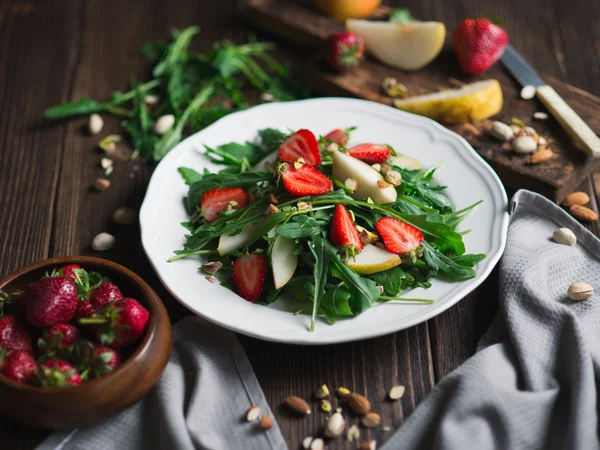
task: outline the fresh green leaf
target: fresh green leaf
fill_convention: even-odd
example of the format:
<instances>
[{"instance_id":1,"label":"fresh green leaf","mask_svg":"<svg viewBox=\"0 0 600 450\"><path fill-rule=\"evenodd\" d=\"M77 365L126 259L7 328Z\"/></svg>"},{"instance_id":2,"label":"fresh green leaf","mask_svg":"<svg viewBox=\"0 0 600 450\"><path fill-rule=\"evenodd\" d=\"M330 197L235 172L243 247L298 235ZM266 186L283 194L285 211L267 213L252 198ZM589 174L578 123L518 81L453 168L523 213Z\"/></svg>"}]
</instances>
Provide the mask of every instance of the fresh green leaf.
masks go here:
<instances>
[{"instance_id":1,"label":"fresh green leaf","mask_svg":"<svg viewBox=\"0 0 600 450\"><path fill-rule=\"evenodd\" d=\"M203 179L203 175L192 169L183 167L178 168L178 170L184 179L187 185L190 186L196 183L201 181Z\"/></svg>"},{"instance_id":2,"label":"fresh green leaf","mask_svg":"<svg viewBox=\"0 0 600 450\"><path fill-rule=\"evenodd\" d=\"M317 313L319 309L320 300L324 293L327 280L327 276L329 269L330 259L336 256L335 253L336 249L323 237L318 235L312 237L308 244L308 246L315 259L315 263L313 267L313 273L315 289L313 297L313 305L310 329L310 331L314 331Z\"/></svg>"},{"instance_id":3,"label":"fresh green leaf","mask_svg":"<svg viewBox=\"0 0 600 450\"><path fill-rule=\"evenodd\" d=\"M486 258L486 254L465 254L451 259L455 263L465 267L473 267L479 262Z\"/></svg>"},{"instance_id":4,"label":"fresh green leaf","mask_svg":"<svg viewBox=\"0 0 600 450\"><path fill-rule=\"evenodd\" d=\"M331 271L334 276L339 279L350 289L351 293L349 304L351 310L354 315L360 314L369 308L378 298L380 294L376 284L373 280L360 276L355 272L346 266L341 260L340 256L336 252L331 259Z\"/></svg>"},{"instance_id":5,"label":"fresh green leaf","mask_svg":"<svg viewBox=\"0 0 600 450\"><path fill-rule=\"evenodd\" d=\"M328 289L321 299L319 306L319 312L324 315L331 324L333 324L336 318L353 316L353 313L350 307L349 302L352 294L351 290L342 283L338 283L338 284Z\"/></svg>"},{"instance_id":6,"label":"fresh green leaf","mask_svg":"<svg viewBox=\"0 0 600 450\"><path fill-rule=\"evenodd\" d=\"M288 223L278 226L276 230L277 234L290 239L294 239L307 238L322 233L327 222L322 220L318 220L306 215L300 214L294 216Z\"/></svg>"},{"instance_id":7,"label":"fresh green leaf","mask_svg":"<svg viewBox=\"0 0 600 450\"><path fill-rule=\"evenodd\" d=\"M395 296L401 293L403 285L407 280L413 280L413 277L408 274L400 267L396 267L391 269L371 275L371 277L377 285L383 286L385 294L389 296Z\"/></svg>"},{"instance_id":8,"label":"fresh green leaf","mask_svg":"<svg viewBox=\"0 0 600 450\"><path fill-rule=\"evenodd\" d=\"M428 242L424 241L422 244L423 248L423 256L426 263L433 269L437 270L444 275L453 280L464 280L476 277L476 272L471 268L461 265L449 258L433 247Z\"/></svg>"}]
</instances>

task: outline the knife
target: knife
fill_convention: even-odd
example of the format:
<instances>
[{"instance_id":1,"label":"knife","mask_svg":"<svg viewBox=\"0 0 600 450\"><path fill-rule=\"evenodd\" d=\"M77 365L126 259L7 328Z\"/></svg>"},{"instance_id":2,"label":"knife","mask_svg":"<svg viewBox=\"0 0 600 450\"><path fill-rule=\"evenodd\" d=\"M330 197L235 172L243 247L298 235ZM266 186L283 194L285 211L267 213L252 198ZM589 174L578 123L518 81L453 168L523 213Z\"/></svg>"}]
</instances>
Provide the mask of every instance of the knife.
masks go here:
<instances>
[{"instance_id":1,"label":"knife","mask_svg":"<svg viewBox=\"0 0 600 450\"><path fill-rule=\"evenodd\" d=\"M589 156L596 158L600 157L600 139L595 133L578 115L552 87L546 84L529 64L516 50L512 45L508 45L505 50L501 58L502 63L506 68L522 86L533 85L536 89L536 95L550 112L573 139L585 152Z\"/></svg>"}]
</instances>

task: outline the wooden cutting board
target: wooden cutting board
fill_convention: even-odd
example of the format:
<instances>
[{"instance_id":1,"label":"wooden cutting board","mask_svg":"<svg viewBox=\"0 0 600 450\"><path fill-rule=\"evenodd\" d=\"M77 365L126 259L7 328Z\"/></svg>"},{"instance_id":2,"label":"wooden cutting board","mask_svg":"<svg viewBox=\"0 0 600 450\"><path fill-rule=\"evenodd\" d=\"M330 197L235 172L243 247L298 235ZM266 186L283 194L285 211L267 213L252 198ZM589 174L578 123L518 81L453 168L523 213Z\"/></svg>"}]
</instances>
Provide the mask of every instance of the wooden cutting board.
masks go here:
<instances>
[{"instance_id":1,"label":"wooden cutting board","mask_svg":"<svg viewBox=\"0 0 600 450\"><path fill-rule=\"evenodd\" d=\"M575 189L593 172L600 168L600 159L587 158L572 142L553 117L546 120L533 120L533 114L537 111L546 111L538 100L522 100L519 95L521 87L498 63L482 76L466 77L460 72L452 49L446 48L435 61L424 69L416 72L405 72L388 67L367 56L360 66L344 74L331 73L318 57L328 36L334 32L343 30L343 24L322 14L311 6L309 0L249 0L248 18L255 26L269 33L290 41L307 50L311 56L306 65L305 82L320 94L330 96L353 96L391 105L391 99L383 94L380 87L384 78L393 77L408 87L407 97L457 87L464 83L490 78L496 78L502 86L504 97L504 108L494 119L509 123L513 117L519 118L536 129L539 134L547 139L550 147L556 154L552 161L539 165L529 165L526 156L517 155L497 141L488 136L484 129L490 125L488 120L473 125L453 125L448 127L465 137L485 160L495 169L507 188L513 189L526 188L539 192L558 202ZM580 115L596 133L600 133L600 98L562 82L551 76L542 75L545 81L552 86ZM381 8L375 13L374 18L385 18L390 10L386 8Z\"/></svg>"}]
</instances>

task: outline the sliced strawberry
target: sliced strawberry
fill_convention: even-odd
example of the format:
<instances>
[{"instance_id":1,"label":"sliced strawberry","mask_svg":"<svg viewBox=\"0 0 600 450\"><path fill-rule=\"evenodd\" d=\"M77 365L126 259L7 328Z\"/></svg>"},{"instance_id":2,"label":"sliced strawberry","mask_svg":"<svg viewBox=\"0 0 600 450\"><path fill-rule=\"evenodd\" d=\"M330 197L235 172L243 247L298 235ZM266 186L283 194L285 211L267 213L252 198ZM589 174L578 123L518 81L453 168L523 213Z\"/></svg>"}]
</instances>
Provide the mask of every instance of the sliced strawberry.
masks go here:
<instances>
[{"instance_id":1,"label":"sliced strawberry","mask_svg":"<svg viewBox=\"0 0 600 450\"><path fill-rule=\"evenodd\" d=\"M338 204L333 215L329 236L330 241L337 247L344 246L348 248L352 253L356 253L363 248L363 244L360 239L358 231L349 212L342 204Z\"/></svg>"},{"instance_id":2,"label":"sliced strawberry","mask_svg":"<svg viewBox=\"0 0 600 450\"><path fill-rule=\"evenodd\" d=\"M327 176L310 166L302 164L299 168L295 168L291 163L285 169L282 175L284 186L288 193L294 196L319 195L329 192L332 188L332 182Z\"/></svg>"},{"instance_id":3,"label":"sliced strawberry","mask_svg":"<svg viewBox=\"0 0 600 450\"><path fill-rule=\"evenodd\" d=\"M204 217L207 222L212 222L218 219L219 217L217 213L227 209L230 205L233 208L243 208L249 203L248 195L241 188L229 188L227 189L215 189L207 191L202 197L200 206Z\"/></svg>"},{"instance_id":4,"label":"sliced strawberry","mask_svg":"<svg viewBox=\"0 0 600 450\"><path fill-rule=\"evenodd\" d=\"M352 156L365 162L369 164L382 163L386 161L390 156L390 149L384 145L372 144L362 144L348 149L348 153Z\"/></svg>"},{"instance_id":5,"label":"sliced strawberry","mask_svg":"<svg viewBox=\"0 0 600 450\"><path fill-rule=\"evenodd\" d=\"M331 143L335 143L340 144L345 146L347 144L348 136L348 131L341 129L334 129L324 136L324 141L326 145L331 142Z\"/></svg>"},{"instance_id":6,"label":"sliced strawberry","mask_svg":"<svg viewBox=\"0 0 600 450\"><path fill-rule=\"evenodd\" d=\"M232 269L232 277L237 289L239 295L248 301L253 302L259 297L263 289L267 268L267 263L264 257L258 254L250 254L238 258L234 263Z\"/></svg>"},{"instance_id":7,"label":"sliced strawberry","mask_svg":"<svg viewBox=\"0 0 600 450\"><path fill-rule=\"evenodd\" d=\"M303 159L305 164L315 167L321 165L321 157L317 141L314 135L311 131L305 129L301 129L288 137L280 146L278 152L279 159L284 162L292 163L301 158Z\"/></svg>"},{"instance_id":8,"label":"sliced strawberry","mask_svg":"<svg viewBox=\"0 0 600 450\"><path fill-rule=\"evenodd\" d=\"M391 217L385 217L380 219L376 223L376 229L381 236L386 249L390 252L398 254L409 254L415 250L421 243L423 239L423 235L420 230L406 223Z\"/></svg>"}]
</instances>

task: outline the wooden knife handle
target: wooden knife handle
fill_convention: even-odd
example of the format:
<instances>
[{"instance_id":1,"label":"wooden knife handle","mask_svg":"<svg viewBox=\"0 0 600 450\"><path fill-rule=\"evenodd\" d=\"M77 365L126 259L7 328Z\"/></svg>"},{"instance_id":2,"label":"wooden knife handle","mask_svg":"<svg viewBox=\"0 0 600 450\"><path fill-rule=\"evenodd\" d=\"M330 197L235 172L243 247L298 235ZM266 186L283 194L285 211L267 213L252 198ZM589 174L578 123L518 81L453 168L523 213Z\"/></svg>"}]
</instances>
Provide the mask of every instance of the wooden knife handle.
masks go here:
<instances>
[{"instance_id":1,"label":"wooden knife handle","mask_svg":"<svg viewBox=\"0 0 600 450\"><path fill-rule=\"evenodd\" d=\"M553 116L559 121L562 126L575 141L585 152L588 155L592 157L600 157L600 139L595 133L560 96L550 85L545 85L537 88L537 96L542 102Z\"/></svg>"}]
</instances>

